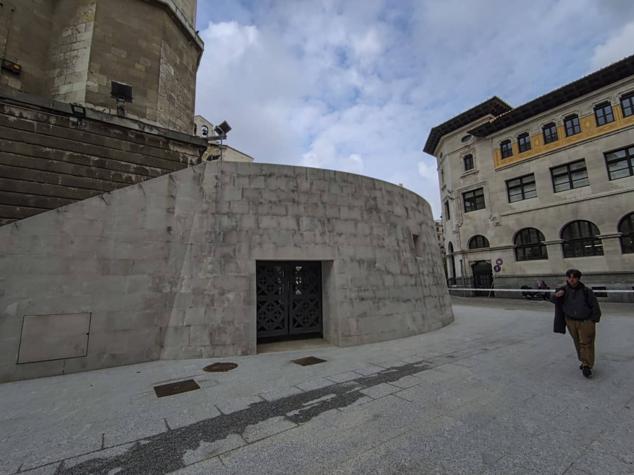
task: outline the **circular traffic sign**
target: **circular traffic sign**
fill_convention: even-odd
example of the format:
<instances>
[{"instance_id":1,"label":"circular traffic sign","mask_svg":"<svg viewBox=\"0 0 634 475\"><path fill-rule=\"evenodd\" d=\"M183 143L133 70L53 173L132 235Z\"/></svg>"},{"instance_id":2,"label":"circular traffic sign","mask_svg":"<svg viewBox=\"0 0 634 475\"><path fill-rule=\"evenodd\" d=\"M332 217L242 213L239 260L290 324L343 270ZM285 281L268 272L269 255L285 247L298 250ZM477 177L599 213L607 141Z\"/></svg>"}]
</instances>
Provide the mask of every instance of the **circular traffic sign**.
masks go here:
<instances>
[{"instance_id":1,"label":"circular traffic sign","mask_svg":"<svg viewBox=\"0 0 634 475\"><path fill-rule=\"evenodd\" d=\"M503 260L501 258L497 258L496 260L496 264L497 266L501 266L503 264Z\"/></svg>"},{"instance_id":2,"label":"circular traffic sign","mask_svg":"<svg viewBox=\"0 0 634 475\"><path fill-rule=\"evenodd\" d=\"M499 265L495 265L494 268L494 270L496 273L501 271L501 266Z\"/></svg>"}]
</instances>

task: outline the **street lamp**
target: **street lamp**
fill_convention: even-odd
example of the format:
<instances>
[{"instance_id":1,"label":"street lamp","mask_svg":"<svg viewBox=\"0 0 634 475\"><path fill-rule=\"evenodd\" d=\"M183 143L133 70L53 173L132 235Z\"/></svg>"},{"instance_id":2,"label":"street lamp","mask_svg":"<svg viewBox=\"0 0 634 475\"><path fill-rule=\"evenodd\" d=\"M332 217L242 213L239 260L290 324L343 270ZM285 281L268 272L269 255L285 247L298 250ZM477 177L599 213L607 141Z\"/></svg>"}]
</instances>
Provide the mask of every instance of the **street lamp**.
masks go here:
<instances>
[{"instance_id":1,"label":"street lamp","mask_svg":"<svg viewBox=\"0 0 634 475\"><path fill-rule=\"evenodd\" d=\"M226 139L228 132L233 128L229 125L227 121L223 121L222 123L214 127L215 136L210 136L207 141L219 141L220 153L220 159L222 162L223 156L223 146L222 141Z\"/></svg>"}]
</instances>

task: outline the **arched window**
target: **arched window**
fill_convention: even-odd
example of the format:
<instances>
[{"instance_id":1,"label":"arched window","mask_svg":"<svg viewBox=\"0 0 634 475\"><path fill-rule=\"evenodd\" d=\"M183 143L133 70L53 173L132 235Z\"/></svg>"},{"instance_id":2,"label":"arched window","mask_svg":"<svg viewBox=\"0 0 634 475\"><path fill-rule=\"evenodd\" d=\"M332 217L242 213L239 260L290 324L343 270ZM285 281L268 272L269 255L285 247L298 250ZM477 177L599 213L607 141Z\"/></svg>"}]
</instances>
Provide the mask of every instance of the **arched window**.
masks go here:
<instances>
[{"instance_id":1,"label":"arched window","mask_svg":"<svg viewBox=\"0 0 634 475\"><path fill-rule=\"evenodd\" d=\"M620 239L622 251L624 253L634 253L634 212L630 213L621 219L618 226L618 230L621 234Z\"/></svg>"},{"instance_id":2,"label":"arched window","mask_svg":"<svg viewBox=\"0 0 634 475\"><path fill-rule=\"evenodd\" d=\"M490 247L489 242L485 236L479 235L475 235L470 239L468 245L470 250L471 249L475 249L486 248Z\"/></svg>"},{"instance_id":3,"label":"arched window","mask_svg":"<svg viewBox=\"0 0 634 475\"><path fill-rule=\"evenodd\" d=\"M601 239L597 237L600 233L598 227L589 221L580 220L574 221L568 224L562 229L561 234L563 253L564 257L578 257L603 255L603 249Z\"/></svg>"},{"instance_id":4,"label":"arched window","mask_svg":"<svg viewBox=\"0 0 634 475\"><path fill-rule=\"evenodd\" d=\"M538 230L534 228L525 228L516 233L514 241L516 260L519 261L548 259L547 249L544 243L544 235Z\"/></svg>"},{"instance_id":5,"label":"arched window","mask_svg":"<svg viewBox=\"0 0 634 475\"><path fill-rule=\"evenodd\" d=\"M551 122L543 126L542 128L544 144L551 143L558 140L557 128L555 123Z\"/></svg>"},{"instance_id":6,"label":"arched window","mask_svg":"<svg viewBox=\"0 0 634 475\"><path fill-rule=\"evenodd\" d=\"M201 133L203 137L207 137L209 133L209 130L207 125L203 125L201 128Z\"/></svg>"},{"instance_id":7,"label":"arched window","mask_svg":"<svg viewBox=\"0 0 634 475\"><path fill-rule=\"evenodd\" d=\"M571 136L577 134L581 132L581 128L579 118L577 114L572 114L564 118L564 123L566 134L566 136Z\"/></svg>"},{"instance_id":8,"label":"arched window","mask_svg":"<svg viewBox=\"0 0 634 475\"><path fill-rule=\"evenodd\" d=\"M597 126L601 126L605 124L610 123L614 121L614 115L612 107L610 101L606 101L599 104L594 107L595 118Z\"/></svg>"},{"instance_id":9,"label":"arched window","mask_svg":"<svg viewBox=\"0 0 634 475\"><path fill-rule=\"evenodd\" d=\"M528 151L531 149L531 145L530 136L528 132L526 132L521 134L517 136L518 144L518 148L520 153Z\"/></svg>"},{"instance_id":10,"label":"arched window","mask_svg":"<svg viewBox=\"0 0 634 475\"><path fill-rule=\"evenodd\" d=\"M510 140L506 140L502 142L501 141L500 146L501 156L503 159L509 157L513 155L512 145Z\"/></svg>"},{"instance_id":11,"label":"arched window","mask_svg":"<svg viewBox=\"0 0 634 475\"><path fill-rule=\"evenodd\" d=\"M634 114L634 91L623 95L620 99L621 108L623 117L627 117Z\"/></svg>"}]
</instances>

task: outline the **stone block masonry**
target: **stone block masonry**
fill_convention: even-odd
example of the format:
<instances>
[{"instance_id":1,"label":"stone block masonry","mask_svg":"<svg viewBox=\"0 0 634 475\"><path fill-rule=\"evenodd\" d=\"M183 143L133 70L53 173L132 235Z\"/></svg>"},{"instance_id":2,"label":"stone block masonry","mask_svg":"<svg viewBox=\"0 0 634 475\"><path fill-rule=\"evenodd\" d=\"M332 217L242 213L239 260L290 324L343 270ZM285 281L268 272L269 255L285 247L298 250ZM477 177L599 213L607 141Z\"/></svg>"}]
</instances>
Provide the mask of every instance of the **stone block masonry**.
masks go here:
<instances>
[{"instance_id":1,"label":"stone block masonry","mask_svg":"<svg viewBox=\"0 0 634 475\"><path fill-rule=\"evenodd\" d=\"M256 353L256 261L312 260L322 262L324 339L335 345L346 346L398 338L429 331L450 323L453 319L430 207L422 198L396 185L356 175L317 169L249 163L208 162L58 208L0 228L0 247L5 251L0 261L0 381L78 371L159 359L198 358ZM85 356L16 364L25 316L91 314Z\"/></svg>"},{"instance_id":2,"label":"stone block masonry","mask_svg":"<svg viewBox=\"0 0 634 475\"><path fill-rule=\"evenodd\" d=\"M168 173L199 162L206 145L203 139L147 125L134 120L116 117L89 110L84 118L75 117L69 104L39 100L34 96L0 89L0 226L17 220Z\"/></svg>"},{"instance_id":3,"label":"stone block masonry","mask_svg":"<svg viewBox=\"0 0 634 475\"><path fill-rule=\"evenodd\" d=\"M193 132L196 73L204 45L195 28L197 0L4 0L0 4L0 50L2 59L14 62L20 66L19 74L0 69L0 86L17 91L67 103L77 103L95 110L128 117L187 134ZM132 90L121 104L112 94L112 82L128 85Z\"/></svg>"}]
</instances>

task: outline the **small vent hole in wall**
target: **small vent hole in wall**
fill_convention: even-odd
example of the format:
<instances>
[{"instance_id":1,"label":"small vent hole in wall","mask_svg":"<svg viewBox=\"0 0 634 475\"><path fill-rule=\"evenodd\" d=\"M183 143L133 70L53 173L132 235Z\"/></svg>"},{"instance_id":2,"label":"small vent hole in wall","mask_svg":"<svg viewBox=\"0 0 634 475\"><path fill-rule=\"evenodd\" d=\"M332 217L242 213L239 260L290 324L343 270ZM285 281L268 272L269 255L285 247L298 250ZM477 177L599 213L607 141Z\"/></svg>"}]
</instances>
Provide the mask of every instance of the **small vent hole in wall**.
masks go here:
<instances>
[{"instance_id":1,"label":"small vent hole in wall","mask_svg":"<svg viewBox=\"0 0 634 475\"><path fill-rule=\"evenodd\" d=\"M416 256L420 256L420 236L417 234L412 234L412 238L414 247L414 253Z\"/></svg>"}]
</instances>

